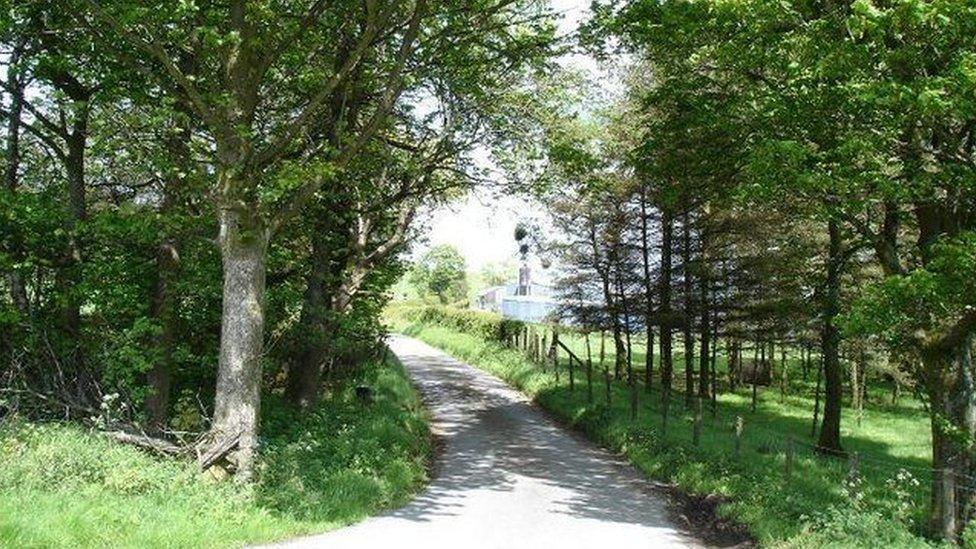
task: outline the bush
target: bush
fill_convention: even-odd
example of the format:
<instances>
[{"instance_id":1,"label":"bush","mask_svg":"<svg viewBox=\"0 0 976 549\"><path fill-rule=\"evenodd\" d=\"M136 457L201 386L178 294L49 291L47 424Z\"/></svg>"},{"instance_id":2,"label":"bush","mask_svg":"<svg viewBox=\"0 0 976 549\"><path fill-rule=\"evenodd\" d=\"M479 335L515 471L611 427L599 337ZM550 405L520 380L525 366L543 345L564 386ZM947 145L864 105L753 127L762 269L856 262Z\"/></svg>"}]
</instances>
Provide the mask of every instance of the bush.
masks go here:
<instances>
[{"instance_id":1,"label":"bush","mask_svg":"<svg viewBox=\"0 0 976 549\"><path fill-rule=\"evenodd\" d=\"M317 408L300 414L285 407L280 398L268 394L263 403L261 448L256 482L248 489L201 474L193 462L154 456L70 423L36 423L17 418L0 421L0 547L232 547L336 528L407 500L423 484L430 448L429 433L420 401L400 364L393 361L386 363L372 362L333 385ZM368 406L355 397L355 387L366 384L375 390L376 399Z\"/></svg>"},{"instance_id":2,"label":"bush","mask_svg":"<svg viewBox=\"0 0 976 549\"><path fill-rule=\"evenodd\" d=\"M865 548L882 547L931 547L926 540L912 535L902 524L895 522L877 512L858 510L849 506L831 506L826 509L809 517L800 517L805 523L802 533L791 540L789 546L798 548L807 547L839 547L850 548L861 547Z\"/></svg>"}]
</instances>

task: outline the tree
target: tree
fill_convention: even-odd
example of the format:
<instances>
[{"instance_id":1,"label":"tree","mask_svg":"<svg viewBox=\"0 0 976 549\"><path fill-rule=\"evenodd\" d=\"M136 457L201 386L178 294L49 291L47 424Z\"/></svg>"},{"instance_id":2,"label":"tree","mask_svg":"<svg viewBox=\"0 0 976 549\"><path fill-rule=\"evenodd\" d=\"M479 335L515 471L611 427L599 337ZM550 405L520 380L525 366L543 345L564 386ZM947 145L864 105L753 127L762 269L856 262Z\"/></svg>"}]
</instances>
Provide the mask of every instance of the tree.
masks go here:
<instances>
[{"instance_id":1,"label":"tree","mask_svg":"<svg viewBox=\"0 0 976 549\"><path fill-rule=\"evenodd\" d=\"M771 9L764 1L728 2L637 1L597 7L594 35L612 34L652 65L659 92L671 91L674 108L661 112L662 93L651 95L647 103L652 122L669 114L701 116L697 128L730 128L738 138L724 149L725 156L739 158L727 178L746 207L787 208L804 221L778 230L819 244L819 266L804 273L750 268L761 288L798 286L815 299L827 384L827 400L819 444L826 452L841 453L839 421L842 376L839 349L844 335L838 326L842 318L848 335L884 337L893 354L913 357L922 364L914 374L925 389L933 420L933 465L957 475L971 475L976 465L966 450L976 431L971 421L975 391L968 381L972 374L971 346L976 324L969 300L945 285L948 267L970 274L973 187L965 182L972 176L972 98L964 92L972 73L966 60L972 51L976 15L969 4L949 1L913 2L832 1L815 3L788 2ZM649 151L686 159L665 173L695 197L700 195L684 166L701 167L723 174L717 158L708 153L711 139L700 139L683 148L661 139ZM940 509L941 480L933 483L933 521L943 525L944 536L954 540L971 512L971 501L954 510ZM866 250L871 250L886 280L881 281L862 262ZM867 285L874 287L850 314L851 292ZM693 102L711 90L721 93L708 104Z\"/></svg>"},{"instance_id":2,"label":"tree","mask_svg":"<svg viewBox=\"0 0 976 549\"><path fill-rule=\"evenodd\" d=\"M443 244L434 247L424 253L414 266L411 275L411 281L422 295L435 295L441 304L451 303L462 299L467 295L466 280L466 262L457 249L448 244Z\"/></svg>"},{"instance_id":3,"label":"tree","mask_svg":"<svg viewBox=\"0 0 976 549\"><path fill-rule=\"evenodd\" d=\"M555 34L549 7L531 0L478 2L462 7L432 3L288 1L271 6L256 2L206 3L165 2L151 6L129 1L56 0L17 5L4 12L0 40L17 54L4 58L4 168L1 318L18 335L5 359L25 349L38 358L16 378L45 394L56 392L78 410L98 402L100 390L119 384L133 402L144 403L151 428L164 432L173 394L192 389L214 419L206 446L228 447L240 480L250 477L257 437L263 371L288 361L293 379L317 380L321 364L344 352L345 342L378 336L378 311L391 275L401 269L397 256L411 236L418 206L433 204L475 180L464 154L491 131L491 122L512 117L501 99L526 71L542 68ZM273 337L299 332L324 334L293 347L302 358L282 357L282 348L265 349L265 325L274 326ZM87 391L62 390L61 384L90 379ZM222 295L213 293L214 268L222 269ZM70 374L43 365L48 364L78 364ZM318 384L294 384L313 396ZM57 338L49 338L53 325L65 326ZM215 234L218 254L207 247Z\"/></svg>"},{"instance_id":4,"label":"tree","mask_svg":"<svg viewBox=\"0 0 976 549\"><path fill-rule=\"evenodd\" d=\"M526 7L520 4L489 2L460 11L419 0L415 2L352 3L292 2L269 11L243 1L220 6L174 3L166 9L125 2L102 3L88 2L78 7L91 33L108 43L139 49L153 64L159 84L172 94L185 96L213 146L209 160L214 173L211 190L216 200L224 285L221 348L212 434L215 441L238 439L239 479L246 480L250 475L256 438L260 393L260 363L263 347L268 250L274 235L303 210L334 175L347 167L385 124L411 78L422 78L415 71L445 47L457 52L458 40L473 45L491 35L504 35L506 24L493 24ZM174 53L199 35L206 36L195 52L201 70L191 76L174 61ZM544 16L535 27L517 38L533 45L541 43L535 31L548 32ZM133 62L123 51L119 59ZM336 101L345 94L353 101Z\"/></svg>"},{"instance_id":5,"label":"tree","mask_svg":"<svg viewBox=\"0 0 976 549\"><path fill-rule=\"evenodd\" d=\"M486 263L478 272L479 279L481 284L486 287L499 286L511 282L514 278L517 269L510 262L498 263Z\"/></svg>"}]
</instances>

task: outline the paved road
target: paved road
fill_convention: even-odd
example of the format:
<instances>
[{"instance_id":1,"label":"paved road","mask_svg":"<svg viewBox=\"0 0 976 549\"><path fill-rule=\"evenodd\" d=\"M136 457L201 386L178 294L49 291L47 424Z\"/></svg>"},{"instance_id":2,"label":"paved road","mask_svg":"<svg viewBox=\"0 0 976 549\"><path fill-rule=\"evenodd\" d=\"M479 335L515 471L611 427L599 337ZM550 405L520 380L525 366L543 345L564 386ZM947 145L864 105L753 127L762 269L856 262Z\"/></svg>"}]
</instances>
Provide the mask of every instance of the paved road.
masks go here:
<instances>
[{"instance_id":1,"label":"paved road","mask_svg":"<svg viewBox=\"0 0 976 549\"><path fill-rule=\"evenodd\" d=\"M281 547L317 547L341 549L395 548L454 549L578 548L695 547L699 542L679 530L669 518L663 497L628 464L555 424L517 392L508 388L503 382L414 339L396 336L389 344L408 369L432 415L432 428L442 441L442 449L429 487L406 506L341 530L286 542Z\"/></svg>"}]
</instances>

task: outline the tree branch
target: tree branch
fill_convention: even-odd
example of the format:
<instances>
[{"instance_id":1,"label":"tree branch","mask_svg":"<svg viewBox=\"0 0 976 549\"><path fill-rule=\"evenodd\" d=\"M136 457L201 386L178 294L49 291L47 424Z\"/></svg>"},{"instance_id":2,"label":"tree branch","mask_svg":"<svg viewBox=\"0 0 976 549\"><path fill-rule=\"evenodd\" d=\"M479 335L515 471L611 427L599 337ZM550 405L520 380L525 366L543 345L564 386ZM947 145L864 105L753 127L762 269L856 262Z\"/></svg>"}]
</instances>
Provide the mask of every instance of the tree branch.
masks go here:
<instances>
[{"instance_id":1,"label":"tree branch","mask_svg":"<svg viewBox=\"0 0 976 549\"><path fill-rule=\"evenodd\" d=\"M359 63L377 34L380 20L387 16L374 14L371 9L367 9L367 21L366 28L350 55L339 69L326 83L317 95L313 97L302 111L284 128L279 130L277 138L265 149L257 154L255 162L257 169L262 169L283 155L292 142L311 119L320 112L338 86ZM367 7L373 4L369 1Z\"/></svg>"},{"instance_id":2,"label":"tree branch","mask_svg":"<svg viewBox=\"0 0 976 549\"><path fill-rule=\"evenodd\" d=\"M177 86L183 90L197 114L218 134L223 132L224 126L214 111L208 106L201 93L185 74L176 65L159 42L153 38L147 42L128 30L109 14L100 8L95 0L86 0L94 14L110 26L125 39L134 45L144 50L159 61Z\"/></svg>"},{"instance_id":3,"label":"tree branch","mask_svg":"<svg viewBox=\"0 0 976 549\"><path fill-rule=\"evenodd\" d=\"M396 63L387 80L386 92L369 122L359 133L357 140L350 146L345 149L335 165L338 170L343 169L373 135L383 121L402 91L403 87L402 73L407 60L414 50L420 25L426 10L426 0L417 0L410 22L396 57ZM292 198L274 216L269 225L273 233L301 210L324 183L325 177L319 176L300 188Z\"/></svg>"}]
</instances>

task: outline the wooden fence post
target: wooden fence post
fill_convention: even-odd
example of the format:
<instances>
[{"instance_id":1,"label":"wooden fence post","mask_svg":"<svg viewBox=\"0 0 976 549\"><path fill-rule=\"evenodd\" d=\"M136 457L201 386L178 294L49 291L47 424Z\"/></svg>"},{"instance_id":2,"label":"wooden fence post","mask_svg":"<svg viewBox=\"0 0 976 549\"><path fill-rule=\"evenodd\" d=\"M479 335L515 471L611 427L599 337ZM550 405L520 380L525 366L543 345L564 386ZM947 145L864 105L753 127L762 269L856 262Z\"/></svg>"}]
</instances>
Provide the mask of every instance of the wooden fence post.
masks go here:
<instances>
[{"instance_id":1,"label":"wooden fence post","mask_svg":"<svg viewBox=\"0 0 976 549\"><path fill-rule=\"evenodd\" d=\"M849 469L847 477L847 488L849 496L853 497L857 494L860 476L859 469L859 456L858 452L851 452L849 459Z\"/></svg>"},{"instance_id":2,"label":"wooden fence post","mask_svg":"<svg viewBox=\"0 0 976 549\"><path fill-rule=\"evenodd\" d=\"M785 476L788 482L791 479L792 475L794 455L794 440L792 436L787 438L787 444L785 460Z\"/></svg>"},{"instance_id":3,"label":"wooden fence post","mask_svg":"<svg viewBox=\"0 0 976 549\"><path fill-rule=\"evenodd\" d=\"M569 376L569 386L571 391L575 391L574 361L572 355L569 358L568 370Z\"/></svg>"},{"instance_id":4,"label":"wooden fence post","mask_svg":"<svg viewBox=\"0 0 976 549\"><path fill-rule=\"evenodd\" d=\"M955 484L953 472L949 467L942 470L942 476L941 481L942 485L941 518L941 527L943 540L951 543L955 543L957 535L956 530L956 513L955 490Z\"/></svg>"},{"instance_id":5,"label":"wooden fence post","mask_svg":"<svg viewBox=\"0 0 976 549\"><path fill-rule=\"evenodd\" d=\"M558 338L558 334L554 331L553 338L553 350L552 355L553 367L555 374L557 384L559 381L559 363Z\"/></svg>"},{"instance_id":6,"label":"wooden fence post","mask_svg":"<svg viewBox=\"0 0 976 549\"><path fill-rule=\"evenodd\" d=\"M735 423L734 451L734 455L737 460L741 454L741 440L744 428L744 421L741 416L737 416Z\"/></svg>"},{"instance_id":7,"label":"wooden fence post","mask_svg":"<svg viewBox=\"0 0 976 549\"><path fill-rule=\"evenodd\" d=\"M695 406L693 422L693 446L699 446L701 433L702 409L702 399L697 397L695 399Z\"/></svg>"}]
</instances>

